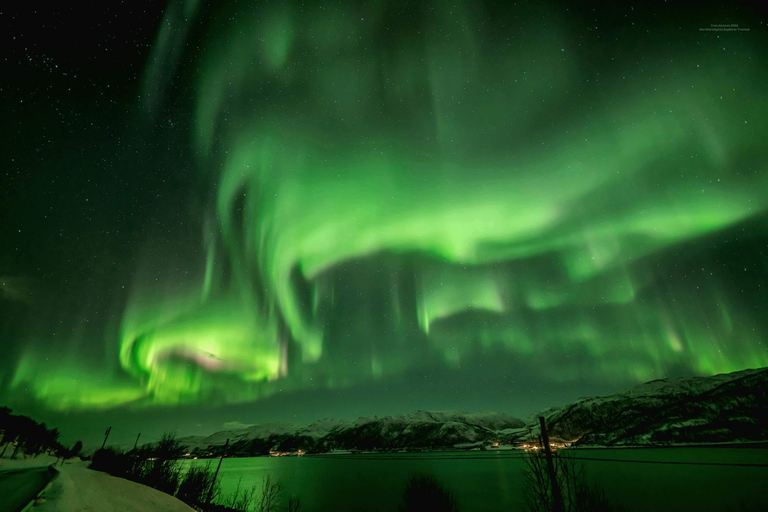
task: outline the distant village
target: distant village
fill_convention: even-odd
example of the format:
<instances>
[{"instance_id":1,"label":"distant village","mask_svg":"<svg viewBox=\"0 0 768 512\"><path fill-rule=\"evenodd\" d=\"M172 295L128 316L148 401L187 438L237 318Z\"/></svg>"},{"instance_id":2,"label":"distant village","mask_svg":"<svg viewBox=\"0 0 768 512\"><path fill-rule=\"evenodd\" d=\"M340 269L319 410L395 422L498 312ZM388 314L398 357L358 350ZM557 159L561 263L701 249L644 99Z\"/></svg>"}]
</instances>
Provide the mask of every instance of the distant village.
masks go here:
<instances>
[{"instance_id":1,"label":"distant village","mask_svg":"<svg viewBox=\"0 0 768 512\"><path fill-rule=\"evenodd\" d=\"M534 452L543 448L540 444L528 442L513 444L505 444L498 442L488 444L474 443L461 443L449 448L435 449L413 448L406 448L394 450L359 450L355 449L341 450L331 450L327 452L308 452L302 449L291 451L271 450L266 454L260 456L277 457L298 457L317 454L330 455L359 454L415 453L447 451L503 451L520 450L528 452ZM222 456L222 451L193 451L182 454L184 459L196 459L217 458ZM554 451L570 447L572 443L564 442L549 442L550 449ZM255 455L226 454L226 457L233 457L244 456L251 457Z\"/></svg>"}]
</instances>

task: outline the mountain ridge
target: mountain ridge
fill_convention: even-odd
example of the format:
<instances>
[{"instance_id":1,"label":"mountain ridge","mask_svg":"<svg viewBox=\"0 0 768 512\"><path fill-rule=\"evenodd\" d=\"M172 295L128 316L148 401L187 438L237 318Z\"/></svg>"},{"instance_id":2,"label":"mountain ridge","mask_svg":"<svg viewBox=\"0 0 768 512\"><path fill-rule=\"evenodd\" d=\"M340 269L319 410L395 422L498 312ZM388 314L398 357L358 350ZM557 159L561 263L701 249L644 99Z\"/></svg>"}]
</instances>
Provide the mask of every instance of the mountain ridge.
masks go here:
<instances>
[{"instance_id":1,"label":"mountain ridge","mask_svg":"<svg viewBox=\"0 0 768 512\"><path fill-rule=\"evenodd\" d=\"M525 424L523 420L495 411L476 412L430 411L418 410L406 414L391 416L362 417L349 421L322 419L300 427L275 428L276 424L258 425L243 430L218 432L206 437L195 436L183 438L179 440L189 453L203 455L216 452L229 438L231 453L245 455L263 455L273 452L324 452L337 450L356 451L379 450L386 451L416 449L443 449L465 444L477 444L497 442L504 432L524 428Z\"/></svg>"},{"instance_id":2,"label":"mountain ridge","mask_svg":"<svg viewBox=\"0 0 768 512\"><path fill-rule=\"evenodd\" d=\"M675 444L768 441L768 367L711 376L653 380L633 387L623 392L599 397L583 397L565 406L547 408L526 422L508 414L495 411L468 412L419 410L395 416L363 417L348 421L324 418L302 426L285 423L271 423L215 433L205 437L189 437L179 439L192 455L208 456L220 453L226 439L230 440L230 455L265 455L271 452L390 451L417 450L480 449L494 445L517 445L539 435L538 416L544 416L551 440L578 445L622 446L654 446Z\"/></svg>"},{"instance_id":3,"label":"mountain ridge","mask_svg":"<svg viewBox=\"0 0 768 512\"><path fill-rule=\"evenodd\" d=\"M745 441L761 441L768 438L768 405L768 368L746 370L709 377L697 377L674 379L661 379L638 385L624 392L602 397L583 398L562 408L547 411L544 415L551 436L564 441L608 446Z\"/></svg>"}]
</instances>

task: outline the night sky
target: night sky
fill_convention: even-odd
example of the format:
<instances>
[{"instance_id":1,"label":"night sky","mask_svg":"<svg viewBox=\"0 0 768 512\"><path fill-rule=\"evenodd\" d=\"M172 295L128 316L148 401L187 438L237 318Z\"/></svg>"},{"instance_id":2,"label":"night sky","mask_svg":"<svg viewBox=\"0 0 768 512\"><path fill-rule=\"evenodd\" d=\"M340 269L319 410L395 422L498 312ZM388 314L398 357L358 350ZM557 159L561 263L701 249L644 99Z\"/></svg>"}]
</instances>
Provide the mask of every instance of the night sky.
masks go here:
<instances>
[{"instance_id":1,"label":"night sky","mask_svg":"<svg viewBox=\"0 0 768 512\"><path fill-rule=\"evenodd\" d=\"M111 424L118 442L131 443L139 431L150 441L165 430L201 434L239 424L402 413L416 409L499 410L524 418L539 409L665 377L705 375L768 366L768 18L749 4L729 1L696 8L685 2L401 2L173 2L103 2L94 7L1 7L0 145L0 402L62 429L65 438L95 442Z\"/></svg>"}]
</instances>

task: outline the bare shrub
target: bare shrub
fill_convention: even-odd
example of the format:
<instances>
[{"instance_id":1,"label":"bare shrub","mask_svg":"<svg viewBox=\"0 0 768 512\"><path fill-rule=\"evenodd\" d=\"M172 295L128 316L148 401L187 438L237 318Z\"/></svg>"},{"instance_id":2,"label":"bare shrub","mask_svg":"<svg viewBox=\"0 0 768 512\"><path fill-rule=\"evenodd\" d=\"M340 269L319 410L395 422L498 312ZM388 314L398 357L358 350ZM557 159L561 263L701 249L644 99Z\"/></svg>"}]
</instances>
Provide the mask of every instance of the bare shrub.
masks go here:
<instances>
[{"instance_id":1,"label":"bare shrub","mask_svg":"<svg viewBox=\"0 0 768 512\"><path fill-rule=\"evenodd\" d=\"M250 512L255 501L255 495L258 489L256 484L252 485L249 489L241 489L242 476L238 481L235 491L228 501L228 506L233 510L240 512Z\"/></svg>"},{"instance_id":2,"label":"bare shrub","mask_svg":"<svg viewBox=\"0 0 768 512\"><path fill-rule=\"evenodd\" d=\"M192 466L183 477L180 484L176 495L178 499L194 507L199 507L208 502L209 496L214 499L218 496L220 489L219 483L213 481L215 473L210 461L203 466ZM213 484L213 490L210 489Z\"/></svg>"},{"instance_id":3,"label":"bare shrub","mask_svg":"<svg viewBox=\"0 0 768 512\"><path fill-rule=\"evenodd\" d=\"M562 495L565 512L612 512L620 510L607 499L604 492L588 485L584 468L571 454L561 451L552 455L557 482ZM556 509L552 494L551 484L546 464L546 458L543 450L529 452L525 460L524 476L525 480L525 499L528 510L535 512L548 512Z\"/></svg>"},{"instance_id":4,"label":"bare shrub","mask_svg":"<svg viewBox=\"0 0 768 512\"><path fill-rule=\"evenodd\" d=\"M161 439L154 448L155 460L147 462L142 469L141 481L146 484L168 494L175 495L179 486L182 471L181 463L178 459L183 451L181 444L176 438L175 433L169 432L163 434Z\"/></svg>"},{"instance_id":5,"label":"bare shrub","mask_svg":"<svg viewBox=\"0 0 768 512\"><path fill-rule=\"evenodd\" d=\"M292 495L289 499L287 507L287 511L290 512L299 512L301 508L301 503L298 497Z\"/></svg>"},{"instance_id":6,"label":"bare shrub","mask_svg":"<svg viewBox=\"0 0 768 512\"><path fill-rule=\"evenodd\" d=\"M262 479L261 498L257 505L256 511L261 512L271 512L277 508L280 494L283 488L283 484L279 482L273 482L270 474Z\"/></svg>"},{"instance_id":7,"label":"bare shrub","mask_svg":"<svg viewBox=\"0 0 768 512\"><path fill-rule=\"evenodd\" d=\"M403 500L399 508L399 512L433 511L436 512L458 512L458 507L456 499L452 492L441 485L434 477L426 475L418 475L410 479L407 484L403 496Z\"/></svg>"}]
</instances>

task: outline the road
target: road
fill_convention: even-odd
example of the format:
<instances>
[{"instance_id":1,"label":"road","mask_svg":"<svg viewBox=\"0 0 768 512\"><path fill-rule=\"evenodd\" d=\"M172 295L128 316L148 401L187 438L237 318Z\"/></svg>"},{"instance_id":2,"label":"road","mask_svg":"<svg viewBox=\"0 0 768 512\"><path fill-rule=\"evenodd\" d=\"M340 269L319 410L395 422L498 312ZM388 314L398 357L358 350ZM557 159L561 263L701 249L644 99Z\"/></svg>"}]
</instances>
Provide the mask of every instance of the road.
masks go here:
<instances>
[{"instance_id":1,"label":"road","mask_svg":"<svg viewBox=\"0 0 768 512\"><path fill-rule=\"evenodd\" d=\"M29 468L0 471L0 512L17 512L21 510L33 499L39 494L56 474L54 470L48 466Z\"/></svg>"}]
</instances>

